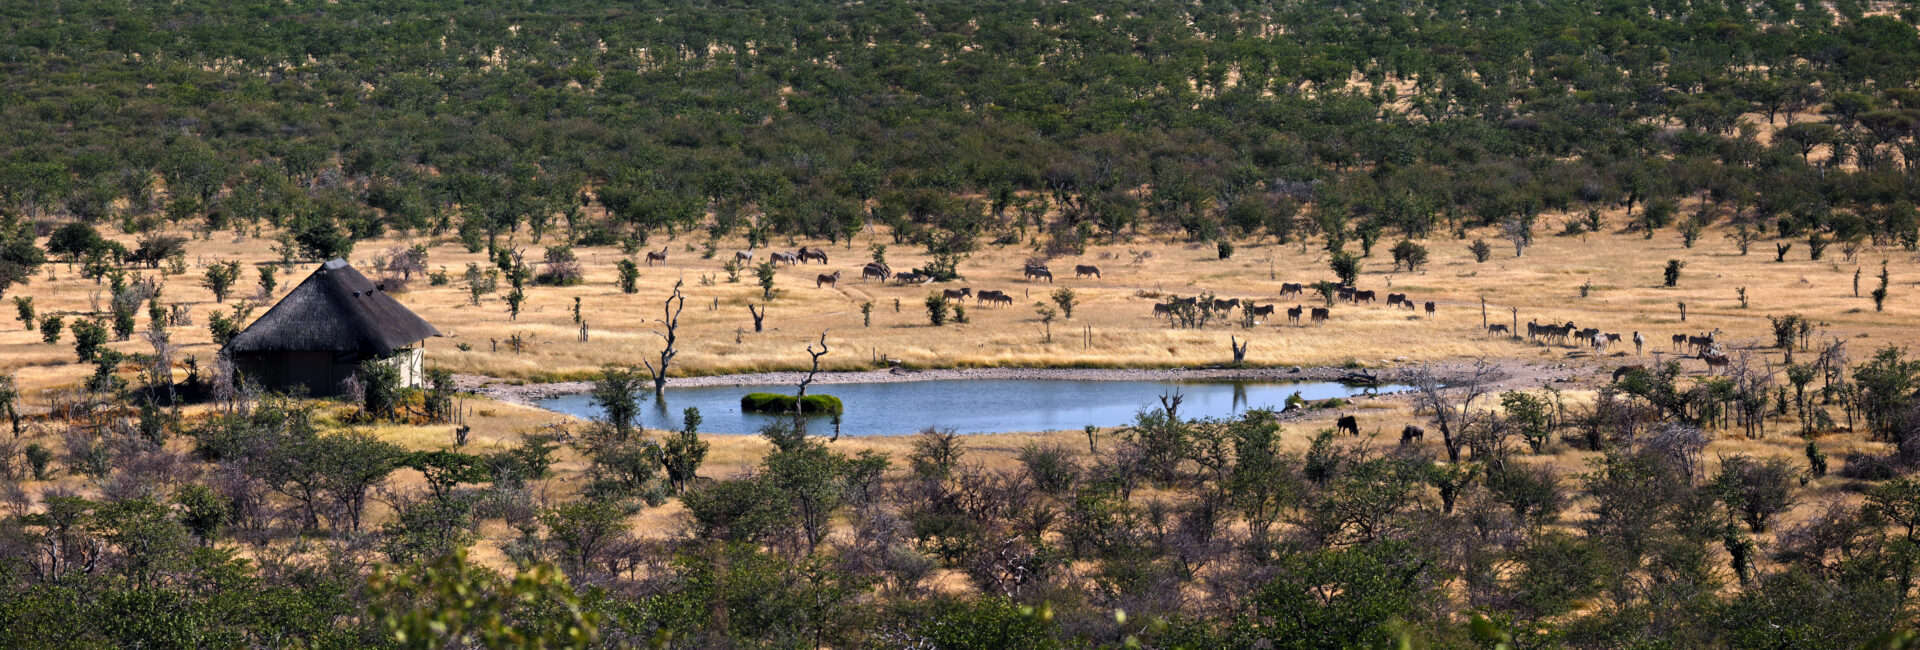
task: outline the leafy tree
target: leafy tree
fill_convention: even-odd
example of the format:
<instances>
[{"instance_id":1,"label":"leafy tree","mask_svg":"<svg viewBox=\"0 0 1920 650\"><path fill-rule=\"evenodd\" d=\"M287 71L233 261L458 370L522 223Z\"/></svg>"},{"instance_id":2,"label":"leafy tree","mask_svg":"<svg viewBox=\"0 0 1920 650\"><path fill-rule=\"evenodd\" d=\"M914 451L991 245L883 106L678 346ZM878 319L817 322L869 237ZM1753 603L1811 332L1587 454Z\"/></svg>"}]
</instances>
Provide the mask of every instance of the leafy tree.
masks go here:
<instances>
[{"instance_id":1,"label":"leafy tree","mask_svg":"<svg viewBox=\"0 0 1920 650\"><path fill-rule=\"evenodd\" d=\"M639 277L639 266L630 259L623 259L617 264L619 276L618 284L621 291L626 294L637 294L637 281Z\"/></svg>"},{"instance_id":2,"label":"leafy tree","mask_svg":"<svg viewBox=\"0 0 1920 650\"><path fill-rule=\"evenodd\" d=\"M1069 321L1072 317L1074 307L1078 305L1079 301L1073 290L1066 288L1061 288L1051 292L1050 299L1059 309L1063 317Z\"/></svg>"},{"instance_id":3,"label":"leafy tree","mask_svg":"<svg viewBox=\"0 0 1920 650\"><path fill-rule=\"evenodd\" d=\"M1391 252L1397 271L1403 264L1409 272L1416 271L1419 266L1425 264L1428 258L1428 254L1425 247L1410 240L1403 240L1394 246Z\"/></svg>"},{"instance_id":4,"label":"leafy tree","mask_svg":"<svg viewBox=\"0 0 1920 650\"><path fill-rule=\"evenodd\" d=\"M699 409L689 406L683 413L683 428L668 438L662 449L662 461L671 490L676 494L684 492L695 477L708 452L709 444L699 438L698 431L701 421Z\"/></svg>"},{"instance_id":5,"label":"leafy tree","mask_svg":"<svg viewBox=\"0 0 1920 650\"><path fill-rule=\"evenodd\" d=\"M1735 455L1722 460L1722 469L1712 483L1719 499L1756 534L1765 532L1767 523L1774 515L1787 509L1793 502L1791 491L1795 472L1784 459L1774 458L1760 460L1744 455Z\"/></svg>"},{"instance_id":6,"label":"leafy tree","mask_svg":"<svg viewBox=\"0 0 1920 650\"><path fill-rule=\"evenodd\" d=\"M591 396L594 403L602 411L603 417L618 438L624 440L634 431L633 423L639 414L638 395L642 389L644 378L638 369L630 367L608 366L602 370L601 377L595 381Z\"/></svg>"},{"instance_id":7,"label":"leafy tree","mask_svg":"<svg viewBox=\"0 0 1920 650\"><path fill-rule=\"evenodd\" d=\"M946 297L940 293L932 293L924 300L930 323L936 327L943 326L946 322L949 314L950 304Z\"/></svg>"},{"instance_id":8,"label":"leafy tree","mask_svg":"<svg viewBox=\"0 0 1920 650\"><path fill-rule=\"evenodd\" d=\"M1341 285L1348 286L1354 286L1360 272L1361 263L1357 257L1344 251L1337 251L1332 254L1329 264L1332 271L1338 279Z\"/></svg>"}]
</instances>

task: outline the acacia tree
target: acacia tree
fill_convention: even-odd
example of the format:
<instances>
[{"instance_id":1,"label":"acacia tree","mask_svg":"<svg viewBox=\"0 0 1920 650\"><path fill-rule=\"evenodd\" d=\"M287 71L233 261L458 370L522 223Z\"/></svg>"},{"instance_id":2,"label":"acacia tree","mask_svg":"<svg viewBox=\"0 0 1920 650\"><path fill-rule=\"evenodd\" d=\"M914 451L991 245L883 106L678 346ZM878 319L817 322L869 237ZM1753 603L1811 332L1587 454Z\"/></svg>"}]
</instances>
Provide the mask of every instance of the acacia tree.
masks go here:
<instances>
[{"instance_id":1,"label":"acacia tree","mask_svg":"<svg viewBox=\"0 0 1920 650\"><path fill-rule=\"evenodd\" d=\"M663 303L663 318L659 320L661 327L653 332L664 340L664 345L659 355L659 364L656 368L651 361L642 360L651 374L656 398L663 398L669 367L677 353L677 332L678 324L685 300L681 290L683 281L676 281L671 294Z\"/></svg>"}]
</instances>

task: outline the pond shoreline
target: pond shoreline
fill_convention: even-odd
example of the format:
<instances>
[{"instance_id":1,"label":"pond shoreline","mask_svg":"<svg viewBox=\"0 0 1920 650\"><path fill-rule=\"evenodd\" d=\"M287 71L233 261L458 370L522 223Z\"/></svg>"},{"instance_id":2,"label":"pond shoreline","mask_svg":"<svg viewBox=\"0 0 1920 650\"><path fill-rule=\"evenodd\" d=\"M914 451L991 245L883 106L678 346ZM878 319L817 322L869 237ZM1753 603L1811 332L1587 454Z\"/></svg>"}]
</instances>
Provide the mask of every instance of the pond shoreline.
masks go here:
<instances>
[{"instance_id":1,"label":"pond shoreline","mask_svg":"<svg viewBox=\"0 0 1920 650\"><path fill-rule=\"evenodd\" d=\"M1174 381L1337 382L1352 378L1356 372L1371 374L1381 383L1401 383L1421 366L1408 365L1382 369L1353 369L1335 366L1306 366L1250 368L1157 368L1129 369L1083 368L968 368L952 369L837 371L816 374L814 386L853 383L889 383L954 380L1003 379L1086 381ZM457 375L458 387L496 400L535 407L540 400L591 391L593 382L581 381L526 384L512 384L489 376ZM1576 373L1577 364L1546 364L1522 360L1491 361L1500 375L1493 381L1503 387L1567 382ZM797 384L807 373L796 371L676 377L669 380L668 387L702 387L774 384ZM1472 359L1429 364L1432 371L1449 384L1472 371Z\"/></svg>"}]
</instances>

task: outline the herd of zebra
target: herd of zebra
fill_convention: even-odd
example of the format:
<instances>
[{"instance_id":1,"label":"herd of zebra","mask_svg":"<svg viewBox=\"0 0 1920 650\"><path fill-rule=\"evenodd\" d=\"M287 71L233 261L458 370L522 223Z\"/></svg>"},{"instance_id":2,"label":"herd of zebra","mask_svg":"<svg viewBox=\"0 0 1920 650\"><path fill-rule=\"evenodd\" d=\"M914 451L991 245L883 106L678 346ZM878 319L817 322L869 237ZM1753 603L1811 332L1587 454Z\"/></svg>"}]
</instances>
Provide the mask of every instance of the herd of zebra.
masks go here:
<instances>
[{"instance_id":1,"label":"herd of zebra","mask_svg":"<svg viewBox=\"0 0 1920 650\"><path fill-rule=\"evenodd\" d=\"M1246 318L1250 321L1271 317L1278 309L1272 304L1261 305L1252 300L1177 296L1153 306L1154 318L1166 318L1173 322L1191 325L1196 320L1203 321L1215 314L1230 315L1235 309L1242 309ZM1307 307L1298 304L1286 310L1287 322L1299 325L1304 314L1312 323L1326 322L1331 316L1331 307ZM1388 293L1386 299L1387 307L1403 307L1410 311L1424 309L1425 317L1432 318L1436 311L1436 303L1432 301L1417 303L1405 293ZM1363 303L1373 304L1379 299L1375 290L1361 290L1347 285L1334 288L1334 294L1340 300L1357 305ZM1303 296L1306 286L1300 283L1282 283L1280 298ZM1204 317L1194 319L1195 312Z\"/></svg>"}]
</instances>

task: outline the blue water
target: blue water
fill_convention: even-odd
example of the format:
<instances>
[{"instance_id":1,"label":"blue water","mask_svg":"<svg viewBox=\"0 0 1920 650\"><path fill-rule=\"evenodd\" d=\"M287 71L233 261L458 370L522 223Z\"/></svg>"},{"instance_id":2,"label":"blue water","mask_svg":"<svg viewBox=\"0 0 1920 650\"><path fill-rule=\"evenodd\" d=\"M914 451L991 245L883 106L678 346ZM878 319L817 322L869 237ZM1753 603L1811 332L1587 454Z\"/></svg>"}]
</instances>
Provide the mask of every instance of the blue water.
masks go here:
<instances>
[{"instance_id":1,"label":"blue water","mask_svg":"<svg viewBox=\"0 0 1920 650\"><path fill-rule=\"evenodd\" d=\"M1184 398L1178 410L1183 419L1231 416L1254 408L1282 409L1288 396L1296 392L1309 401L1364 394L1368 389L1330 382L1272 383L980 379L878 383L814 384L808 393L835 395L846 406L839 433L848 436L912 434L928 427L950 428L960 433L1078 430L1089 424L1104 427L1131 424L1139 411L1159 406L1158 397L1178 391ZM641 400L641 425L655 429L680 429L684 408L697 406L703 418L702 431L716 433L752 433L784 416L742 413L738 399L751 392L794 393L793 385L768 385L668 388L662 403L646 397ZM585 418L598 418L602 413L587 394L569 394L539 401L542 408ZM831 417L820 416L809 425L810 433L825 434L831 432ZM1386 386L1375 392L1392 392L1403 387Z\"/></svg>"}]
</instances>

